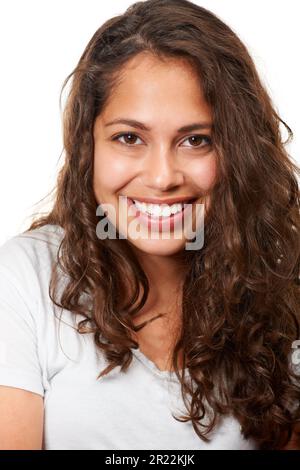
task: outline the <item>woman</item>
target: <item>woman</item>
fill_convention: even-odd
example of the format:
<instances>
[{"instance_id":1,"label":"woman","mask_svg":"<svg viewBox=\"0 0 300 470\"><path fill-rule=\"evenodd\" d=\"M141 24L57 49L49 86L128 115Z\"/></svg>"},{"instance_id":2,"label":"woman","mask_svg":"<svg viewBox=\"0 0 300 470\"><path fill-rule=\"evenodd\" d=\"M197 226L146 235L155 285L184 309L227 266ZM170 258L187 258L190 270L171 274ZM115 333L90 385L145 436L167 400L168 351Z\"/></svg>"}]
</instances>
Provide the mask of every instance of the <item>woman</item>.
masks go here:
<instances>
[{"instance_id":1,"label":"woman","mask_svg":"<svg viewBox=\"0 0 300 470\"><path fill-rule=\"evenodd\" d=\"M300 448L296 432L300 417L299 373L292 356L294 342L300 338L299 257L299 169L286 152L280 133L280 122L291 131L276 113L247 50L231 29L211 12L186 0L150 0L133 4L125 13L109 20L94 33L75 69L63 84L74 78L64 112L64 135L65 163L59 174L53 210L33 222L27 231L9 240L1 248L0 262L2 363L0 370L2 414L1 448L81 449L271 449Z\"/></svg>"}]
</instances>

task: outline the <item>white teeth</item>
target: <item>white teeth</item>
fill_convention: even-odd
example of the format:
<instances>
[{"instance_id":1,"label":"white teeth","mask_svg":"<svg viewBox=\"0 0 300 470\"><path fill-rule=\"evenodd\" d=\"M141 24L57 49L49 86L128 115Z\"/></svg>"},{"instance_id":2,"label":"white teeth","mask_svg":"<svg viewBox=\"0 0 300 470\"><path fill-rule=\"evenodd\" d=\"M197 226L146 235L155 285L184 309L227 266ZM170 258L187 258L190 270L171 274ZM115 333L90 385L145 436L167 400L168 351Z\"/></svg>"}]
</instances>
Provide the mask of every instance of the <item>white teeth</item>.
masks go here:
<instances>
[{"instance_id":1,"label":"white teeth","mask_svg":"<svg viewBox=\"0 0 300 470\"><path fill-rule=\"evenodd\" d=\"M175 204L171 206L170 209L172 214L176 214L174 213L181 211L183 207L183 205L181 204Z\"/></svg>"},{"instance_id":2,"label":"white teeth","mask_svg":"<svg viewBox=\"0 0 300 470\"><path fill-rule=\"evenodd\" d=\"M156 216L162 215L161 214L161 210L158 205L152 205L152 207L150 207L150 210L147 209L148 212Z\"/></svg>"},{"instance_id":3,"label":"white teeth","mask_svg":"<svg viewBox=\"0 0 300 470\"><path fill-rule=\"evenodd\" d=\"M162 210L162 215L165 216L169 217L170 216L172 212L171 211L171 207L166 206L166 208L165 206Z\"/></svg>"},{"instance_id":4,"label":"white teeth","mask_svg":"<svg viewBox=\"0 0 300 470\"><path fill-rule=\"evenodd\" d=\"M139 211L152 215L157 216L169 217L171 214L175 214L183 210L184 206L182 203L180 203L174 204L170 206L166 204L152 204L142 203L136 200L134 200L134 202Z\"/></svg>"}]
</instances>

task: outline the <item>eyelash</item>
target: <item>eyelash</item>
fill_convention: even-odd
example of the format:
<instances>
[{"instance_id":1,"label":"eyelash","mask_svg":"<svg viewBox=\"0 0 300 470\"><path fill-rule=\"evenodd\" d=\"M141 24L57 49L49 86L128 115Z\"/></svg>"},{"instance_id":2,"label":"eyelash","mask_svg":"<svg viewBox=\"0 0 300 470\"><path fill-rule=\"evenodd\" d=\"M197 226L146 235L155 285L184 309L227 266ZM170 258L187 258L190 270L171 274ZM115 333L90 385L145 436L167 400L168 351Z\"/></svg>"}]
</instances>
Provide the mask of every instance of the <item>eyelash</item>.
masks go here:
<instances>
[{"instance_id":1,"label":"eyelash","mask_svg":"<svg viewBox=\"0 0 300 470\"><path fill-rule=\"evenodd\" d=\"M193 146L187 148L198 149L203 148L211 145L213 143L212 142L211 138L207 135L198 134L194 134L184 139L186 140L190 139L193 137L198 137L202 139L205 139L207 142L205 145ZM131 146L135 146L134 144L130 144L122 142L121 143L118 139L121 137L127 136L130 135L138 138L140 137L136 134L131 132L124 132L126 133L121 133L112 138L113 141L116 141L121 144L129 147Z\"/></svg>"}]
</instances>

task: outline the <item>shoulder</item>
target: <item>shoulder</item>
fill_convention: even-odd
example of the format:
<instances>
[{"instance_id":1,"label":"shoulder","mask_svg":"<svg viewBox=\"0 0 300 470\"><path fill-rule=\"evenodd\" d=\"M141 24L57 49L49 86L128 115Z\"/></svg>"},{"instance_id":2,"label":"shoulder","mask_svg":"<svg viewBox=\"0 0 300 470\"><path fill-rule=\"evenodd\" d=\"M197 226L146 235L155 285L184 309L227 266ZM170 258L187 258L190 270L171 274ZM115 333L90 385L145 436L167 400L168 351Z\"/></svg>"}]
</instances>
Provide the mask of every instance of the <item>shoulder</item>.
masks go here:
<instances>
[{"instance_id":1,"label":"shoulder","mask_svg":"<svg viewBox=\"0 0 300 470\"><path fill-rule=\"evenodd\" d=\"M26 260L36 267L43 267L43 265L49 261L49 254L51 257L56 256L56 254L63 236L64 231L61 226L48 224L43 227L21 233L7 240L5 243L0 246L0 266L11 268L14 263L22 264Z\"/></svg>"},{"instance_id":2,"label":"shoulder","mask_svg":"<svg viewBox=\"0 0 300 470\"><path fill-rule=\"evenodd\" d=\"M5 263L10 258L19 255L26 255L31 258L39 258L44 255L46 251L54 250L58 247L63 236L64 231L63 228L57 225L46 224L45 226L18 234L7 240L5 243L0 246L0 261Z\"/></svg>"},{"instance_id":3,"label":"shoulder","mask_svg":"<svg viewBox=\"0 0 300 470\"><path fill-rule=\"evenodd\" d=\"M42 227L29 231L21 233L9 239L0 246L0 279L2 283L6 281L12 283L21 290L26 292L30 292L40 283L42 278L50 272L53 264L56 260L59 247L62 240L64 231L61 226L48 224Z\"/></svg>"}]
</instances>

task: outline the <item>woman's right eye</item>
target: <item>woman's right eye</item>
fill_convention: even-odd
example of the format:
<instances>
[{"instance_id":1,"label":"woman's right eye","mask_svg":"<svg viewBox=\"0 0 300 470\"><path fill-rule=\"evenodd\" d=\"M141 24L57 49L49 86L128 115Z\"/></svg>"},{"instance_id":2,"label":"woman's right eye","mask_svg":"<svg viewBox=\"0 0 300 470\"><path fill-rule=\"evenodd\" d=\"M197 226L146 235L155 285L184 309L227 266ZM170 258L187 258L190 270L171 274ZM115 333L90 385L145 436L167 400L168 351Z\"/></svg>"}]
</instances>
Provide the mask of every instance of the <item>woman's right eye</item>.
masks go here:
<instances>
[{"instance_id":1,"label":"woman's right eye","mask_svg":"<svg viewBox=\"0 0 300 470\"><path fill-rule=\"evenodd\" d=\"M132 133L122 133L120 134L119 134L112 139L114 141L116 141L122 144L129 145L129 146L134 143L134 139L139 138L136 134ZM120 140L119 139L123 137L129 138L127 137L130 136L130 137L126 143L126 138L124 143Z\"/></svg>"}]
</instances>

